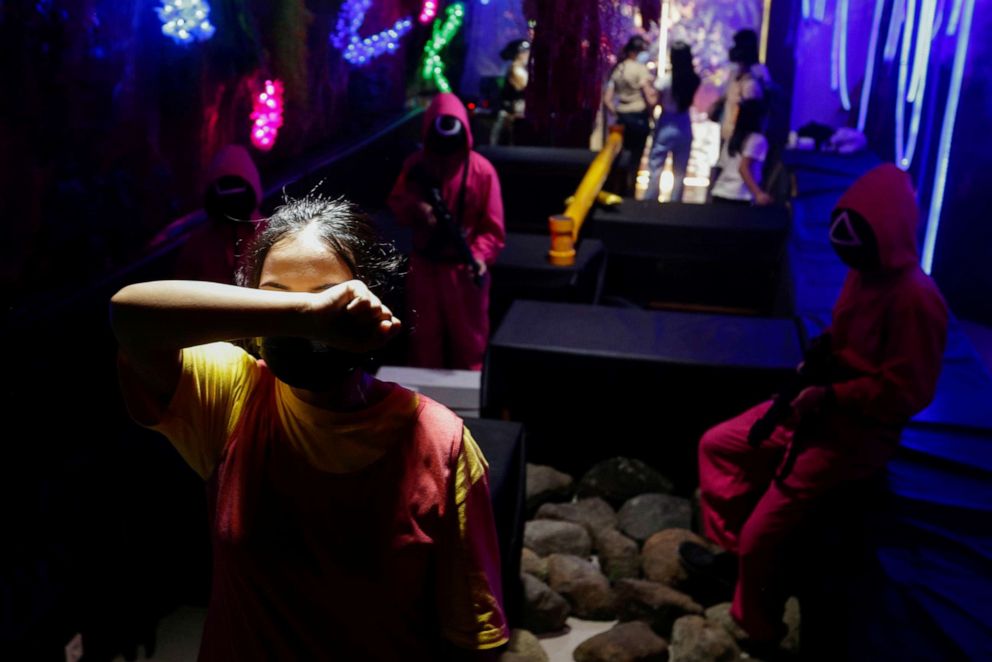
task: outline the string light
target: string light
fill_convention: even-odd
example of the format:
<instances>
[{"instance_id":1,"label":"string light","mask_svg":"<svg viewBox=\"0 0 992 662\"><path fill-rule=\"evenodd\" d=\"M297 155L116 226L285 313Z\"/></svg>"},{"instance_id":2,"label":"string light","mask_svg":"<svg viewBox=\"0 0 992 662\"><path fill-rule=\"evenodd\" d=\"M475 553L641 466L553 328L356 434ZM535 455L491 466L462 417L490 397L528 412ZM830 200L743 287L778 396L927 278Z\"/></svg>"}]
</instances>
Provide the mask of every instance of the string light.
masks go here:
<instances>
[{"instance_id":1,"label":"string light","mask_svg":"<svg viewBox=\"0 0 992 662\"><path fill-rule=\"evenodd\" d=\"M265 80L263 89L255 98L253 111L250 116L252 123L250 139L253 145L261 151L269 151L274 145L279 130L283 124L283 96L284 90L282 82L278 80Z\"/></svg>"},{"instance_id":2,"label":"string light","mask_svg":"<svg viewBox=\"0 0 992 662\"><path fill-rule=\"evenodd\" d=\"M353 65L360 66L367 64L384 53L394 53L398 50L399 40L412 29L413 22L409 17L398 20L389 28L364 38L360 37L358 33L364 22L366 14L371 5L371 0L345 0L340 9L335 31L330 38L333 45L343 52L344 59Z\"/></svg>"},{"instance_id":3,"label":"string light","mask_svg":"<svg viewBox=\"0 0 992 662\"><path fill-rule=\"evenodd\" d=\"M162 0L162 5L155 10L162 23L162 34L171 38L177 43L187 45L195 41L205 41L214 35L215 28L209 21L210 8L209 3L204 0Z\"/></svg>"},{"instance_id":4,"label":"string light","mask_svg":"<svg viewBox=\"0 0 992 662\"><path fill-rule=\"evenodd\" d=\"M959 10L955 6L955 12L960 12L960 25L955 18L955 30L960 27L958 35L940 138L926 230L923 245L921 265L926 274L931 272L945 189L950 153L968 48L974 4L974 0L965 0L963 8Z\"/></svg>"},{"instance_id":5,"label":"string light","mask_svg":"<svg viewBox=\"0 0 992 662\"><path fill-rule=\"evenodd\" d=\"M445 66L439 54L450 42L462 25L465 11L463 3L455 3L446 8L444 21L437 19L434 23L432 36L425 46L422 73L423 79L428 82L433 81L439 92L451 92L451 86L444 73Z\"/></svg>"},{"instance_id":6,"label":"string light","mask_svg":"<svg viewBox=\"0 0 992 662\"><path fill-rule=\"evenodd\" d=\"M437 14L437 0L424 0L419 18L419 22L423 24L427 24L435 18Z\"/></svg>"}]
</instances>

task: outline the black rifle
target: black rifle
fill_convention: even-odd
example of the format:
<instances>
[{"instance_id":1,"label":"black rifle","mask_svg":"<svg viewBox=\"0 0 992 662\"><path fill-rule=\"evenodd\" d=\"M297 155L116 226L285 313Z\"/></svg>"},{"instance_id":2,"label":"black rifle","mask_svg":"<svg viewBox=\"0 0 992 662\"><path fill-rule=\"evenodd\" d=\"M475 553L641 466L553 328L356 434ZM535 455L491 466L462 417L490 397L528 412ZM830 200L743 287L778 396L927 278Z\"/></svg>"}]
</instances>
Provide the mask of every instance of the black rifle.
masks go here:
<instances>
[{"instance_id":1,"label":"black rifle","mask_svg":"<svg viewBox=\"0 0 992 662\"><path fill-rule=\"evenodd\" d=\"M755 448L769 438L776 427L788 419L792 412L791 404L803 389L816 385L826 385L834 382L837 373L836 363L833 359L830 334L823 334L813 339L805 353L802 364L774 398L771 406L761 418L753 424L748 434L748 443Z\"/></svg>"},{"instance_id":2,"label":"black rifle","mask_svg":"<svg viewBox=\"0 0 992 662\"><path fill-rule=\"evenodd\" d=\"M431 205L437 223L425 254L435 259L443 253L445 247L453 246L457 252L458 261L467 264L472 271L474 284L481 288L483 281L479 265L469 247L464 232L444 201L440 183L428 173L421 163L410 171L411 178L417 183L426 202ZM466 193L468 163L466 160L459 195L459 212L464 215L464 201Z\"/></svg>"}]
</instances>

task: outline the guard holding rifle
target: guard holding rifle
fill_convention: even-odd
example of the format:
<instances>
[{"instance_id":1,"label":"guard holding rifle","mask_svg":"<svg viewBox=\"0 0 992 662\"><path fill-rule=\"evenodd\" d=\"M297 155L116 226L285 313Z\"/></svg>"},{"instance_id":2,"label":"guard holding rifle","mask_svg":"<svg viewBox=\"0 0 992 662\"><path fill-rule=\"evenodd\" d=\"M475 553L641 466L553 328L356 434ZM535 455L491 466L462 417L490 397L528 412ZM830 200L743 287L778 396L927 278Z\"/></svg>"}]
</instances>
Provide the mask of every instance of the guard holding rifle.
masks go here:
<instances>
[{"instance_id":1,"label":"guard holding rifle","mask_svg":"<svg viewBox=\"0 0 992 662\"><path fill-rule=\"evenodd\" d=\"M424 115L424 148L409 157L388 199L388 204L400 223L412 227L414 250L411 256L407 285L408 318L412 323L410 364L421 367L481 370L489 331L489 268L495 261L505 242L503 211L499 180L491 163L472 149L473 140L465 107L454 94L436 95Z\"/></svg>"},{"instance_id":2,"label":"guard holding rifle","mask_svg":"<svg viewBox=\"0 0 992 662\"><path fill-rule=\"evenodd\" d=\"M776 644L786 632L782 617L786 595L777 572L790 536L816 503L844 483L869 477L884 467L898 445L902 427L932 400L941 366L947 328L947 310L935 283L919 268L916 235L919 214L909 176L890 163L872 169L853 184L839 200L831 216L830 241L837 255L850 267L827 334L815 340L793 382L782 389L779 396L705 432L699 450L701 505L704 534L727 552L716 555L699 545L685 542L679 549L683 564L698 579L708 579L733 591L732 617L748 633L753 644Z\"/></svg>"}]
</instances>

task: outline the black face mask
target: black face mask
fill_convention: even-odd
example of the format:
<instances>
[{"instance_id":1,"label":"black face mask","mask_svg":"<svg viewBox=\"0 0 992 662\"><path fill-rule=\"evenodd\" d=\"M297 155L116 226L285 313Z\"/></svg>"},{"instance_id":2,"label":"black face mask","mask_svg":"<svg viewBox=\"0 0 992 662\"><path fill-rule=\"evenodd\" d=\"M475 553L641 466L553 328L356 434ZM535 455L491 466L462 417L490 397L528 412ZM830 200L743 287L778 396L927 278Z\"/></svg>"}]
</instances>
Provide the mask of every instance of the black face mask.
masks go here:
<instances>
[{"instance_id":1,"label":"black face mask","mask_svg":"<svg viewBox=\"0 0 992 662\"><path fill-rule=\"evenodd\" d=\"M868 271L880 268L880 255L876 236L872 228L865 218L853 209L838 208L834 210L829 235L830 241L834 250L843 262L853 269Z\"/></svg>"},{"instance_id":2,"label":"black face mask","mask_svg":"<svg viewBox=\"0 0 992 662\"><path fill-rule=\"evenodd\" d=\"M467 139L465 127L459 119L450 115L441 115L436 118L428 133L426 147L428 151L441 155L450 155L465 149L467 145Z\"/></svg>"},{"instance_id":3,"label":"black face mask","mask_svg":"<svg viewBox=\"0 0 992 662\"><path fill-rule=\"evenodd\" d=\"M219 178L209 186L205 196L204 209L211 218L219 220L250 220L252 215L256 208L255 192L247 181L238 176L228 175Z\"/></svg>"},{"instance_id":4,"label":"black face mask","mask_svg":"<svg viewBox=\"0 0 992 662\"><path fill-rule=\"evenodd\" d=\"M267 337L261 339L260 354L271 372L280 380L293 387L314 391L325 391L335 386L364 365L368 359L368 354L348 352L327 346L323 343L296 337Z\"/></svg>"}]
</instances>

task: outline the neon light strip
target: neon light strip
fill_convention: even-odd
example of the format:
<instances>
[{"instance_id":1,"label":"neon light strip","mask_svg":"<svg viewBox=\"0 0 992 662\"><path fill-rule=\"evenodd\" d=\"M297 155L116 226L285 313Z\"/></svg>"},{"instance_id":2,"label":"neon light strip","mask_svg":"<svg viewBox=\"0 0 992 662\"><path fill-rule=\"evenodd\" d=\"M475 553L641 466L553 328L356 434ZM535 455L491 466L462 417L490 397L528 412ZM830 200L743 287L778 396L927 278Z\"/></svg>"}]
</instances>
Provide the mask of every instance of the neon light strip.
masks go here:
<instances>
[{"instance_id":1,"label":"neon light strip","mask_svg":"<svg viewBox=\"0 0 992 662\"><path fill-rule=\"evenodd\" d=\"M878 45L878 34L886 0L876 0L873 18L872 30L870 36L866 65L865 77L862 89L857 126L858 131L864 132L872 84Z\"/></svg>"},{"instance_id":2,"label":"neon light strip","mask_svg":"<svg viewBox=\"0 0 992 662\"><path fill-rule=\"evenodd\" d=\"M914 102L918 96L922 96L929 62L936 7L936 0L923 0L915 45L915 55L907 102Z\"/></svg>"},{"instance_id":3,"label":"neon light strip","mask_svg":"<svg viewBox=\"0 0 992 662\"><path fill-rule=\"evenodd\" d=\"M839 87L840 32L841 24L840 26L839 16L835 14L832 30L830 70L830 87L832 91L838 91ZM838 11L840 1L838 0Z\"/></svg>"},{"instance_id":4,"label":"neon light strip","mask_svg":"<svg viewBox=\"0 0 992 662\"><path fill-rule=\"evenodd\" d=\"M770 25L770 15L772 0L763 0L763 6L762 23L761 27L760 42L759 59L762 64L766 61L767 47Z\"/></svg>"},{"instance_id":5,"label":"neon light strip","mask_svg":"<svg viewBox=\"0 0 992 662\"><path fill-rule=\"evenodd\" d=\"M826 0L815 0L814 11L814 19L821 22L825 19L826 5Z\"/></svg>"},{"instance_id":6,"label":"neon light strip","mask_svg":"<svg viewBox=\"0 0 992 662\"><path fill-rule=\"evenodd\" d=\"M810 4L810 0L803 0L801 5L802 9L802 19L809 19L810 17L811 9Z\"/></svg>"},{"instance_id":7,"label":"neon light strip","mask_svg":"<svg viewBox=\"0 0 992 662\"><path fill-rule=\"evenodd\" d=\"M903 26L902 37L902 43L897 83L895 129L895 149L896 163L904 170L909 167L906 157L905 115L906 91L908 80L910 52L913 38L913 29L915 25L916 0L907 0L907 7L906 20Z\"/></svg>"},{"instance_id":8,"label":"neon light strip","mask_svg":"<svg viewBox=\"0 0 992 662\"><path fill-rule=\"evenodd\" d=\"M974 5L974 0L966 0L960 20L960 32L958 37L940 139L932 193L923 247L921 266L927 274L931 272L943 201L950 154L964 70L967 56Z\"/></svg>"},{"instance_id":9,"label":"neon light strip","mask_svg":"<svg viewBox=\"0 0 992 662\"><path fill-rule=\"evenodd\" d=\"M847 48L849 0L839 0L839 7L838 9L840 26L839 31L839 81L841 103L844 110L851 111L851 104L848 86Z\"/></svg>"},{"instance_id":10,"label":"neon light strip","mask_svg":"<svg viewBox=\"0 0 992 662\"><path fill-rule=\"evenodd\" d=\"M885 46L883 53L883 58L886 62L890 62L894 60L898 46L900 29L905 18L905 0L895 0L890 20Z\"/></svg>"},{"instance_id":11,"label":"neon light strip","mask_svg":"<svg viewBox=\"0 0 992 662\"><path fill-rule=\"evenodd\" d=\"M953 35L956 31L960 20L961 14L962 0L954 0L954 4L952 10L948 23L946 33L947 37Z\"/></svg>"}]
</instances>

